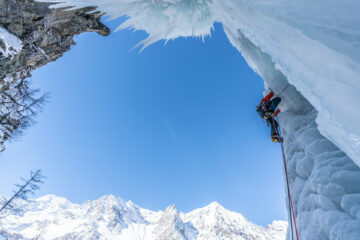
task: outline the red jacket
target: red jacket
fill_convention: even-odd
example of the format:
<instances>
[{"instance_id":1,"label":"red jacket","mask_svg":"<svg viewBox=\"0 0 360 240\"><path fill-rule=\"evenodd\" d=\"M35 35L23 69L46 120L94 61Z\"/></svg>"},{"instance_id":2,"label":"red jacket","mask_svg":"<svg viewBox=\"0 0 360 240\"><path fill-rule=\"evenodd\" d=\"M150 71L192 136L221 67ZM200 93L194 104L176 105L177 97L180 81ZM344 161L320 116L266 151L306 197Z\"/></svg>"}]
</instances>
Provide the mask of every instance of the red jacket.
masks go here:
<instances>
[{"instance_id":1,"label":"red jacket","mask_svg":"<svg viewBox=\"0 0 360 240\"><path fill-rule=\"evenodd\" d=\"M269 101L273 98L274 94L271 90L271 92L269 94L262 99L259 105L261 105L264 103L262 102ZM275 116L277 116L280 112L280 111L278 108L276 112L275 111Z\"/></svg>"},{"instance_id":2,"label":"red jacket","mask_svg":"<svg viewBox=\"0 0 360 240\"><path fill-rule=\"evenodd\" d=\"M272 99L271 98L275 95L274 94L271 90L271 92L261 100L260 105L262 105L264 101L268 101Z\"/></svg>"}]
</instances>

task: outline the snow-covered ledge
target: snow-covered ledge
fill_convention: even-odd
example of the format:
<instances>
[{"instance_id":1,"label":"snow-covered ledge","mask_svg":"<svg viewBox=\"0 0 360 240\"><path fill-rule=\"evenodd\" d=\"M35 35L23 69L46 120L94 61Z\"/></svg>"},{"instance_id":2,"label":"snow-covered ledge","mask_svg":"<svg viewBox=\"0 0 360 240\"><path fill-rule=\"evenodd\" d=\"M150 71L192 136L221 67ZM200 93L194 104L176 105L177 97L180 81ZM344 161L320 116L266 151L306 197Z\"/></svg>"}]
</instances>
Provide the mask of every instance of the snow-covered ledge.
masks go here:
<instances>
[{"instance_id":1,"label":"snow-covered ledge","mask_svg":"<svg viewBox=\"0 0 360 240\"><path fill-rule=\"evenodd\" d=\"M265 87L270 87L277 92L281 91L286 85L291 84L282 94L280 122L285 140L285 150L288 162L291 192L294 197L295 213L299 229L300 239L312 240L327 239L358 239L360 235L360 88L359 80L360 68L360 4L358 0L335 1L321 0L316 1L310 0L297 1L279 0L164 0L155 1L114 0L61 0L62 4L56 6L69 6L84 7L89 5L96 6L102 11L115 18L126 15L130 18L119 28L129 27L149 33L149 37L143 41L144 47L161 39L167 40L182 36L203 37L209 35L214 22L221 22L230 41L243 55L252 69L262 76L265 82ZM58 0L39 0L57 2Z\"/></svg>"},{"instance_id":2,"label":"snow-covered ledge","mask_svg":"<svg viewBox=\"0 0 360 240\"><path fill-rule=\"evenodd\" d=\"M7 58L8 56L12 57L16 54L20 52L23 46L21 40L12 34L10 33L5 29L0 26L0 58L3 57Z\"/></svg>"}]
</instances>

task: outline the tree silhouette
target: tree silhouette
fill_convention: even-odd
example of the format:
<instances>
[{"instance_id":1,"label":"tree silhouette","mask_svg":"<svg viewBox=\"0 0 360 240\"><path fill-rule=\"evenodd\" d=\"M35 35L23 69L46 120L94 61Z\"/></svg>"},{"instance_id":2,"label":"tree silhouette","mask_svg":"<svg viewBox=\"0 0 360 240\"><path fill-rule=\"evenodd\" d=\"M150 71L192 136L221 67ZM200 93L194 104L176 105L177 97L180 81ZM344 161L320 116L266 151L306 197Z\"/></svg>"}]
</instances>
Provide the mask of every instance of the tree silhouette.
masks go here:
<instances>
[{"instance_id":1,"label":"tree silhouette","mask_svg":"<svg viewBox=\"0 0 360 240\"><path fill-rule=\"evenodd\" d=\"M49 95L46 94L39 96L39 90L30 88L29 81L26 79L21 79L13 83L9 84L5 84L1 87L0 92L0 151L4 150L3 146L4 142L10 138L14 138L22 135L23 131L29 127L35 122L34 119L38 112L42 110L44 105L47 101Z\"/></svg>"},{"instance_id":2,"label":"tree silhouette","mask_svg":"<svg viewBox=\"0 0 360 240\"><path fill-rule=\"evenodd\" d=\"M33 195L35 191L39 189L39 184L42 184L45 178L42 174L41 170L37 170L36 172L31 171L29 179L20 178L24 182L21 184L15 184L16 188L17 189L13 191L14 193L12 197L8 199L4 199L0 200L0 217L4 217L9 214L19 214L23 212L23 205L21 206L17 204L15 200L20 199L27 201L28 201L28 197L29 195Z\"/></svg>"}]
</instances>

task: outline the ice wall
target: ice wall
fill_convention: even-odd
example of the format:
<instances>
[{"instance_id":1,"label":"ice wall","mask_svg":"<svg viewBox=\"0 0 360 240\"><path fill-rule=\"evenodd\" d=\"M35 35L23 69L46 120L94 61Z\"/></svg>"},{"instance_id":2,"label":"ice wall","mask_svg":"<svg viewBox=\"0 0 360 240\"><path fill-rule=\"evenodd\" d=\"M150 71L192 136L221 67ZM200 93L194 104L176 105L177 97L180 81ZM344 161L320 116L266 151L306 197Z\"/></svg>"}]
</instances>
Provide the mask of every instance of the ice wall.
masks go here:
<instances>
[{"instance_id":1,"label":"ice wall","mask_svg":"<svg viewBox=\"0 0 360 240\"><path fill-rule=\"evenodd\" d=\"M358 110L360 106L360 27L360 2L356 0L315 0L296 1L278 0L138 0L62 0L63 4L57 5L82 7L95 4L102 11L116 18L126 14L129 18L120 28L132 28L146 31L150 36L140 44L146 46L160 39L168 40L181 36L203 37L210 34L213 22L217 21L221 22L230 41L243 55L249 64L265 80L265 85L280 93L285 86L290 85L281 95L283 101L280 107L283 112L279 118L285 141L285 149L289 168L290 186L294 200L296 217L299 227L300 239L358 239L360 232L360 117ZM56 2L58 0L40 0Z\"/></svg>"},{"instance_id":2,"label":"ice wall","mask_svg":"<svg viewBox=\"0 0 360 240\"><path fill-rule=\"evenodd\" d=\"M217 9L223 8L220 18L223 25L231 31L241 31L247 38L264 52L270 55L276 67L285 75L287 79L311 104L318 112L316 120L319 131L341 149L360 166L360 116L355 110L360 108L360 85L358 80L360 75L360 56L359 52L360 40L360 17L357 13L360 9L360 2L349 0L340 2L319 0L315 2L307 0L301 2L276 0L265 1L258 0L256 1L227 1L218 3Z\"/></svg>"},{"instance_id":3,"label":"ice wall","mask_svg":"<svg viewBox=\"0 0 360 240\"><path fill-rule=\"evenodd\" d=\"M277 69L270 56L257 47L239 31L235 31L224 28L230 40L262 77L265 81L265 85L277 92L283 91L280 96L282 100L280 107L284 110L279 117L282 132L284 136L284 144L289 177L289 182L295 208L295 214L299 232L299 238L309 240L329 239L334 240L353 240L358 239L360 232L360 169L352 160L330 141L320 134L315 121L317 114L316 110L310 104L292 85L288 85L287 77ZM291 237L288 231L288 240Z\"/></svg>"}]
</instances>

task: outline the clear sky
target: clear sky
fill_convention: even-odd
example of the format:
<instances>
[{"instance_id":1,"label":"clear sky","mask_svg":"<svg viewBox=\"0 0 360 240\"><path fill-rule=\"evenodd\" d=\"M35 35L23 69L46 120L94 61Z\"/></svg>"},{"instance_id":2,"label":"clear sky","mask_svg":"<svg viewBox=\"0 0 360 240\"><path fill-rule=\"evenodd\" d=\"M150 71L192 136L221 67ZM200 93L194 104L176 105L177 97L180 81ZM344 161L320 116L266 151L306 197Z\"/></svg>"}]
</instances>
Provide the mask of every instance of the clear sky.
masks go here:
<instances>
[{"instance_id":1,"label":"clear sky","mask_svg":"<svg viewBox=\"0 0 360 240\"><path fill-rule=\"evenodd\" d=\"M112 34L108 37L102 37L94 33L86 33L75 38L77 44L59 60L33 72L33 86L51 94L50 101L37 118L38 123L28 131L22 138L7 145L7 150L0 155L1 170L0 194L9 195L13 185L22 176L28 176L29 171L40 168L48 178L36 197L49 193L64 197L76 203L81 203L89 199L96 199L105 194L112 194L134 202L140 206L154 210L164 209L170 204L175 204L180 211L189 211L216 201L227 208L241 213L255 223L265 225L276 219L286 219L283 177L281 163L280 146L271 142L269 129L256 114L255 107L262 98L263 82L248 66L238 51L231 46L222 29L218 23L211 38L207 38L204 43L199 39L177 39L164 46L164 42L159 42L149 47L140 54L131 48L146 36L141 32L123 31ZM120 21L115 21L109 24L113 30Z\"/></svg>"}]
</instances>

